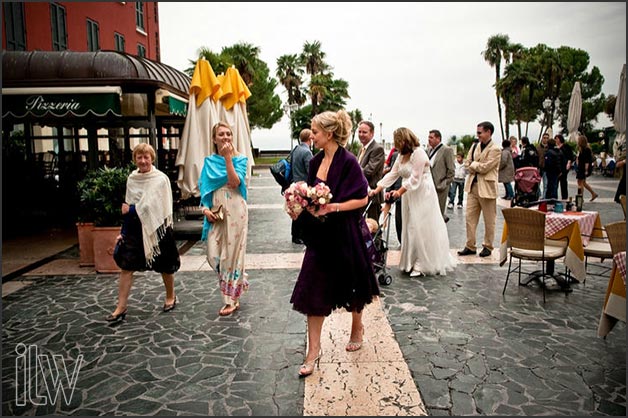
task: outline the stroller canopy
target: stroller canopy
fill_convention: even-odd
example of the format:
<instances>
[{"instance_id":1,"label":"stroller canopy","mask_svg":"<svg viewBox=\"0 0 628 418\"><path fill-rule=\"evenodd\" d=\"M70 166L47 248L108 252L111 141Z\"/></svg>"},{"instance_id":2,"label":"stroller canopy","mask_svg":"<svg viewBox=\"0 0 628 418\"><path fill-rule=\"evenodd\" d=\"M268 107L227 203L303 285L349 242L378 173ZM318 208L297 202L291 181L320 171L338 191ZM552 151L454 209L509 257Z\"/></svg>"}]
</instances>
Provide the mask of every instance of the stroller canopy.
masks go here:
<instances>
[{"instance_id":1,"label":"stroller canopy","mask_svg":"<svg viewBox=\"0 0 628 418\"><path fill-rule=\"evenodd\" d=\"M538 168L534 167L523 167L516 170L515 175L515 182L518 188L524 193L533 193L536 189L536 185L540 184L541 178Z\"/></svg>"}]
</instances>

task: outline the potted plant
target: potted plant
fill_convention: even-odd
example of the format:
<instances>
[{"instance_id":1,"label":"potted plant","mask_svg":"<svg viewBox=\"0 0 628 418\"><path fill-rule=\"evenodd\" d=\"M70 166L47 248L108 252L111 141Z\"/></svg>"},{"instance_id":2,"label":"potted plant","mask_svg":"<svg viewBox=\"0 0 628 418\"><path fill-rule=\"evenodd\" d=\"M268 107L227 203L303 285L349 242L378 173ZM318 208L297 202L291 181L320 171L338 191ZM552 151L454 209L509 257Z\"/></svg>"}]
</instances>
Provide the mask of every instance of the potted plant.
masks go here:
<instances>
[{"instance_id":1,"label":"potted plant","mask_svg":"<svg viewBox=\"0 0 628 418\"><path fill-rule=\"evenodd\" d=\"M90 172L79 184L81 208L80 212L94 221L92 229L94 264L97 273L115 273L121 271L113 259L113 252L122 222L121 206L125 198L127 178L130 172L130 168L120 167L112 168L104 167Z\"/></svg>"},{"instance_id":2,"label":"potted plant","mask_svg":"<svg viewBox=\"0 0 628 418\"><path fill-rule=\"evenodd\" d=\"M79 266L82 267L94 266L93 235L93 229L94 225L91 210L92 205L86 203L91 200L91 195L93 192L94 172L89 173L84 179L78 182L77 186L80 199L79 209L76 223L79 247Z\"/></svg>"}]
</instances>

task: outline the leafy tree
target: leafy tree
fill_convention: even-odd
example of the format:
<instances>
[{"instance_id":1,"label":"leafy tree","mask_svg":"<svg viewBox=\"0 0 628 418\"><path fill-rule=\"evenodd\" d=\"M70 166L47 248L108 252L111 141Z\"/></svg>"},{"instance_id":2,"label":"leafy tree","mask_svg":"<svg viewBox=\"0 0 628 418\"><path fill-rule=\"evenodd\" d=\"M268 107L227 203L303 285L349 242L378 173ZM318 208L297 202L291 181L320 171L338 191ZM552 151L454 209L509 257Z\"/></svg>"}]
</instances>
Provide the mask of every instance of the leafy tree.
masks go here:
<instances>
[{"instance_id":1,"label":"leafy tree","mask_svg":"<svg viewBox=\"0 0 628 418\"><path fill-rule=\"evenodd\" d=\"M615 111L616 102L617 98L616 96L611 94L611 95L607 96L606 101L604 107L604 111L611 120L614 121Z\"/></svg>"}]
</instances>

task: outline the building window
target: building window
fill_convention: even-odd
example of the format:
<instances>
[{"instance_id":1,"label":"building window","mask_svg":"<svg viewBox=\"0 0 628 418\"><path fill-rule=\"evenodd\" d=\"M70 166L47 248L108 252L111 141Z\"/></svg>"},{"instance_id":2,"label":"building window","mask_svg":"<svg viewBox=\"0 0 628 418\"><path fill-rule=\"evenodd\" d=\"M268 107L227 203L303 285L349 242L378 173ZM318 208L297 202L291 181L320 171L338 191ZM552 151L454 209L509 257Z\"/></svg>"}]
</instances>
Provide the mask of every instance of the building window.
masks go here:
<instances>
[{"instance_id":1,"label":"building window","mask_svg":"<svg viewBox=\"0 0 628 418\"><path fill-rule=\"evenodd\" d=\"M138 43L137 48L137 55L141 57L145 57L146 55L146 49L144 46L144 45Z\"/></svg>"},{"instance_id":2,"label":"building window","mask_svg":"<svg viewBox=\"0 0 628 418\"><path fill-rule=\"evenodd\" d=\"M24 17L24 7L22 3L13 2L3 3L4 22L6 29L6 36L7 50L24 51L26 50L25 28Z\"/></svg>"},{"instance_id":3,"label":"building window","mask_svg":"<svg viewBox=\"0 0 628 418\"><path fill-rule=\"evenodd\" d=\"M87 18L87 51L97 51L100 49L99 42L99 28L98 23Z\"/></svg>"},{"instance_id":4,"label":"building window","mask_svg":"<svg viewBox=\"0 0 628 418\"><path fill-rule=\"evenodd\" d=\"M118 33L114 33L114 40L115 50L117 51L124 52L125 50L125 40L124 36Z\"/></svg>"},{"instance_id":5,"label":"building window","mask_svg":"<svg viewBox=\"0 0 628 418\"><path fill-rule=\"evenodd\" d=\"M64 7L54 3L50 4L51 17L52 39L52 45L54 51L67 50L67 39L66 16L66 11Z\"/></svg>"},{"instance_id":6,"label":"building window","mask_svg":"<svg viewBox=\"0 0 628 418\"><path fill-rule=\"evenodd\" d=\"M136 26L137 28L142 30L143 31L145 30L144 21L144 15L143 2L136 2Z\"/></svg>"}]
</instances>

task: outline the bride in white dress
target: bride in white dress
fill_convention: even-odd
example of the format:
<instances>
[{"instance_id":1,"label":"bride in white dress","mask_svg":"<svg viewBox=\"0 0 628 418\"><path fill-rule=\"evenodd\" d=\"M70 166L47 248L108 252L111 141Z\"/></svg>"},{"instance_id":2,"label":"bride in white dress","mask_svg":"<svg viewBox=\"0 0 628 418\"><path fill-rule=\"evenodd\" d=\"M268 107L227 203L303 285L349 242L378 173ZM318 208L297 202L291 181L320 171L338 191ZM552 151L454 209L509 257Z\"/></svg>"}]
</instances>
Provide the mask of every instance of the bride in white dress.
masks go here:
<instances>
[{"instance_id":1,"label":"bride in white dress","mask_svg":"<svg viewBox=\"0 0 628 418\"><path fill-rule=\"evenodd\" d=\"M456 266L456 260L450 253L447 229L441 213L437 195L430 170L430 165L428 155L419 145L418 137L409 129L404 127L396 129L393 135L395 148L400 152L392 168L378 183L376 189L372 190L370 194L380 193L382 189L390 186L401 176L402 184L400 188L392 192L392 197L396 198L403 196L400 202L402 206L401 256L399 264L399 268L405 272L410 272L411 278L423 275L445 275Z\"/></svg>"}]
</instances>

